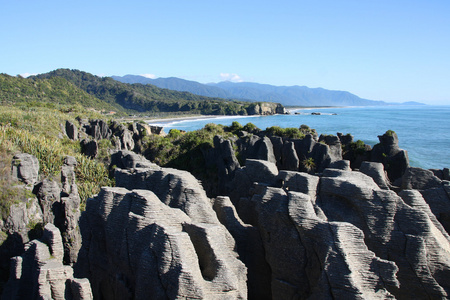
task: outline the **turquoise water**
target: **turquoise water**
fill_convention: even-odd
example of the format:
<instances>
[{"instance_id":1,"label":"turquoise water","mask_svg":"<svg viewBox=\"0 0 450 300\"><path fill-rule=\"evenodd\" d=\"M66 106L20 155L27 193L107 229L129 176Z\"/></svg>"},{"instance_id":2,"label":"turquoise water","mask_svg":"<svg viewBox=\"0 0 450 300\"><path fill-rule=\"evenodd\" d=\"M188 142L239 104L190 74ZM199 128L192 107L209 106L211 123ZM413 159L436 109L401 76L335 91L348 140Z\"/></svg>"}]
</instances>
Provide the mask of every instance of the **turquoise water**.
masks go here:
<instances>
[{"instance_id":1,"label":"turquoise water","mask_svg":"<svg viewBox=\"0 0 450 300\"><path fill-rule=\"evenodd\" d=\"M394 130L398 135L400 148L407 150L411 166L426 168L439 168L450 167L450 106L384 106L382 107L355 107L294 110L300 114L249 117L221 117L213 119L184 121L178 122L160 123L166 132L173 128L188 131L203 128L206 123L213 123L229 125L235 120L243 125L250 122L262 129L272 126L289 127L298 127L303 123L316 130L320 134L351 133L355 140L359 139L372 146L378 142L377 136L382 134L388 130ZM311 115L311 112L320 112L322 115Z\"/></svg>"}]
</instances>

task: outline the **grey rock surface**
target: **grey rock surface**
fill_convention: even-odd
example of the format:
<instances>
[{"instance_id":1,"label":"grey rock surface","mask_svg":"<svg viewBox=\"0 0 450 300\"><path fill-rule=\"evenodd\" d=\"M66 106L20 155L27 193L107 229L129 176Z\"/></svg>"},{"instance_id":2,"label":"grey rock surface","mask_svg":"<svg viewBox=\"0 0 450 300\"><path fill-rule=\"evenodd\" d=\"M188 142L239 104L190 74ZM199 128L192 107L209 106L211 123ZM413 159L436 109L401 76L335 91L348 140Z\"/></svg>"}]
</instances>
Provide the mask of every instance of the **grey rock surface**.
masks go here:
<instances>
[{"instance_id":1,"label":"grey rock surface","mask_svg":"<svg viewBox=\"0 0 450 300\"><path fill-rule=\"evenodd\" d=\"M362 162L359 171L371 177L374 181L381 189L385 189L385 190L389 189L389 184L390 186L389 180L386 175L384 169L383 165L380 163L374 162L370 162L364 161L366 162Z\"/></svg>"},{"instance_id":2,"label":"grey rock surface","mask_svg":"<svg viewBox=\"0 0 450 300\"><path fill-rule=\"evenodd\" d=\"M124 188L103 188L97 197L89 200L83 225L83 247L80 251L78 274L85 274L90 279L93 289L94 297L112 299L134 298L139 299L175 299L184 298L219 299L245 299L247 295L246 278L246 268L234 251L234 240L216 218L205 223L203 217L195 213L192 218L187 215L179 205L181 201L164 203L155 193L148 190L136 190L130 191ZM191 212L189 207L184 211Z\"/></svg>"},{"instance_id":3,"label":"grey rock surface","mask_svg":"<svg viewBox=\"0 0 450 300\"><path fill-rule=\"evenodd\" d=\"M386 289L385 284L399 285L395 277L396 268L395 264L378 258L364 246L363 233L351 224L338 222L327 222L317 217L310 198L306 194L294 192L287 194L281 189L268 187L261 194L253 196L259 198L256 211L258 215L258 225L264 245L267 260L272 270L271 288L273 299L345 299L394 298Z\"/></svg>"},{"instance_id":4,"label":"grey rock surface","mask_svg":"<svg viewBox=\"0 0 450 300\"><path fill-rule=\"evenodd\" d=\"M371 153L371 161L383 163L385 169L388 175L390 182L393 182L399 178L401 178L404 173L409 166L409 159L406 151L399 148L398 141L398 137L395 132L391 131L379 136L378 136L380 143L375 145L374 146Z\"/></svg>"},{"instance_id":5,"label":"grey rock surface","mask_svg":"<svg viewBox=\"0 0 450 300\"><path fill-rule=\"evenodd\" d=\"M276 163L276 158L275 158L273 146L271 140L267 137L260 137L256 135L249 135L251 136L246 136L238 140L236 144L237 144L238 148L243 160L252 159L264 160L268 161L272 163Z\"/></svg>"},{"instance_id":6,"label":"grey rock surface","mask_svg":"<svg viewBox=\"0 0 450 300\"><path fill-rule=\"evenodd\" d=\"M440 187L442 186L442 182L439 178L434 175L432 171L419 168L410 167L406 169L404 174L402 178L402 189L412 189L423 190Z\"/></svg>"},{"instance_id":7,"label":"grey rock surface","mask_svg":"<svg viewBox=\"0 0 450 300\"><path fill-rule=\"evenodd\" d=\"M133 132L129 130L126 126L116 121L113 121L110 127L110 130L112 134L116 137L117 137L120 142L120 149L123 150L128 150L130 151L134 149L135 143L133 137Z\"/></svg>"},{"instance_id":8,"label":"grey rock surface","mask_svg":"<svg viewBox=\"0 0 450 300\"><path fill-rule=\"evenodd\" d=\"M10 278L3 292L2 299L82 299L84 300L93 299L89 283L85 280L73 279L73 269L69 266L63 265L62 261L63 255L63 250L62 239L59 230L52 224L50 223L45 226L44 230L43 241L34 240L27 244L23 255L13 258L11 264L11 271ZM77 292L73 294L71 285L75 287ZM76 285L71 282L76 282L83 283Z\"/></svg>"},{"instance_id":9,"label":"grey rock surface","mask_svg":"<svg viewBox=\"0 0 450 300\"><path fill-rule=\"evenodd\" d=\"M97 156L98 152L98 144L96 140L87 139L83 139L80 143L81 145L81 149L83 154L87 156L87 157L94 158Z\"/></svg>"},{"instance_id":10,"label":"grey rock surface","mask_svg":"<svg viewBox=\"0 0 450 300\"><path fill-rule=\"evenodd\" d=\"M30 154L25 153L22 153L14 155L12 165L12 175L19 180L27 184L33 185L37 182L38 178L39 170L39 163L38 159L34 156Z\"/></svg>"},{"instance_id":11,"label":"grey rock surface","mask_svg":"<svg viewBox=\"0 0 450 300\"><path fill-rule=\"evenodd\" d=\"M112 133L111 129L109 127L107 122L103 120L90 120L89 123L85 123L84 125L84 129L86 133L94 138L95 140L108 139L111 137Z\"/></svg>"},{"instance_id":12,"label":"grey rock surface","mask_svg":"<svg viewBox=\"0 0 450 300\"><path fill-rule=\"evenodd\" d=\"M66 121L65 126L65 132L69 139L74 140L78 140L78 130L77 126L73 123L69 121Z\"/></svg>"},{"instance_id":13,"label":"grey rock surface","mask_svg":"<svg viewBox=\"0 0 450 300\"><path fill-rule=\"evenodd\" d=\"M235 171L240 168L240 164L235 154L232 141L223 138L219 136L215 136L213 141L214 143L214 148L212 148L207 151L203 151L203 156L205 160L205 165L206 169L217 169L217 180L213 180L215 187L207 187L211 190L215 193L220 195L227 194L233 189L232 182L235 175Z\"/></svg>"},{"instance_id":14,"label":"grey rock surface","mask_svg":"<svg viewBox=\"0 0 450 300\"><path fill-rule=\"evenodd\" d=\"M258 229L251 225L244 223L240 218L235 208L228 197L221 197L213 198L213 207L220 221L232 235L236 242L236 250L239 255L239 259L245 264L248 270L247 280L248 288L248 299L272 299L271 294L271 276L270 267L266 261L265 257L265 253L260 235Z\"/></svg>"},{"instance_id":15,"label":"grey rock surface","mask_svg":"<svg viewBox=\"0 0 450 300\"><path fill-rule=\"evenodd\" d=\"M346 171L350 171L352 170L350 166L350 161L348 160L337 160L329 164L328 168L337 169Z\"/></svg>"},{"instance_id":16,"label":"grey rock surface","mask_svg":"<svg viewBox=\"0 0 450 300\"><path fill-rule=\"evenodd\" d=\"M320 181L320 191L318 204L326 215L329 221L347 222L352 224L364 232L366 246L380 258L394 262L398 266L397 278L400 283L400 289L393 286L388 287L388 291L398 298L446 298L449 292L450 261L448 256L450 247L449 241L440 229L436 227L428 212L408 205L393 191L380 189L371 178L359 172L349 172L326 169Z\"/></svg>"},{"instance_id":17,"label":"grey rock surface","mask_svg":"<svg viewBox=\"0 0 450 300\"><path fill-rule=\"evenodd\" d=\"M174 169L166 168L155 169L147 168L136 168L134 169L116 169L115 176L116 182L116 186L120 187L124 187L128 189L143 189L151 191L165 204L171 207L179 209L186 213L189 217L197 222L220 224L213 210L212 210L210 201L200 183L197 179L188 172Z\"/></svg>"},{"instance_id":18,"label":"grey rock surface","mask_svg":"<svg viewBox=\"0 0 450 300\"><path fill-rule=\"evenodd\" d=\"M281 152L281 158L280 169L285 170L298 171L299 169L299 163L300 163L299 159L295 150L294 143L289 141L287 141L283 144Z\"/></svg>"},{"instance_id":19,"label":"grey rock surface","mask_svg":"<svg viewBox=\"0 0 450 300\"><path fill-rule=\"evenodd\" d=\"M115 168L126 169L139 168L143 168L160 169L160 167L152 163L146 159L141 155L135 153L131 151L121 150L112 153L110 166Z\"/></svg>"}]
</instances>

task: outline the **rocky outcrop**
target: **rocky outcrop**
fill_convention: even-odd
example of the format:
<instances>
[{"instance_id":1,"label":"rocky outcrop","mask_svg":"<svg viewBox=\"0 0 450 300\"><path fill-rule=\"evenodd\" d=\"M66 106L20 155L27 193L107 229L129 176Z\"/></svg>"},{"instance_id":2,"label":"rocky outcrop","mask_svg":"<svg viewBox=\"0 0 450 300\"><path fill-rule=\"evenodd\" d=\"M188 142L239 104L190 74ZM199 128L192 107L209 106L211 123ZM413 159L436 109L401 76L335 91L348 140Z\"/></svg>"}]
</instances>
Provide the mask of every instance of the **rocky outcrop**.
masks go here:
<instances>
[{"instance_id":1,"label":"rocky outcrop","mask_svg":"<svg viewBox=\"0 0 450 300\"><path fill-rule=\"evenodd\" d=\"M197 180L187 172L165 168L157 169L137 167L133 169L116 169L116 188L103 188L98 196L89 200L81 224L83 236L83 247L81 248L76 273L89 278L93 288L94 297L112 299L137 298L158 298L245 299L247 295L246 274L246 267L236 256L234 239L219 221L206 194Z\"/></svg>"},{"instance_id":2,"label":"rocky outcrop","mask_svg":"<svg viewBox=\"0 0 450 300\"><path fill-rule=\"evenodd\" d=\"M79 231L78 222L80 215L80 200L77 186L75 182L75 173L74 169L77 163L75 157L68 156L64 160L61 172L61 187L55 180L45 179L34 187L34 192L38 199L43 216L43 224L52 223L63 233L63 242L65 253L64 262L67 264L72 264L76 262L78 251L81 246L81 236Z\"/></svg>"},{"instance_id":3,"label":"rocky outcrop","mask_svg":"<svg viewBox=\"0 0 450 300\"><path fill-rule=\"evenodd\" d=\"M393 286L387 288L395 297L404 299L413 298L443 298L448 296L450 282L446 279L450 274L450 262L448 258L450 247L449 240L434 224L427 213L407 205L395 192L388 190L381 190L372 179L358 172L348 172L328 169L323 175L320 182L320 200L319 205L329 221L344 221L352 224L364 232L365 242L369 248L379 257L394 262L398 268L397 277L400 283L400 288Z\"/></svg>"},{"instance_id":4,"label":"rocky outcrop","mask_svg":"<svg viewBox=\"0 0 450 300\"><path fill-rule=\"evenodd\" d=\"M68 138L75 141L79 139L78 128L75 124L69 121L66 121L65 128L65 132Z\"/></svg>"},{"instance_id":5,"label":"rocky outcrop","mask_svg":"<svg viewBox=\"0 0 450 300\"><path fill-rule=\"evenodd\" d=\"M224 195L233 189L232 183L236 169L240 168L240 164L234 152L232 141L223 138L219 136L215 136L213 142L215 147L202 152L205 160L205 165L206 169L217 169L217 182L213 182L212 186L207 187L210 192L216 195Z\"/></svg>"},{"instance_id":6,"label":"rocky outcrop","mask_svg":"<svg viewBox=\"0 0 450 300\"><path fill-rule=\"evenodd\" d=\"M2 244L2 251L6 260L10 257L20 255L24 250L23 245L29 241L32 237L39 237L39 230L42 224L52 223L63 233L64 257L65 264L72 264L76 262L78 251L81 246L81 236L79 231L78 220L80 216L80 199L78 195L78 190L75 180L75 171L76 161L74 157L67 156L64 160L61 172L61 178L60 183L49 178L45 178L41 181L36 183L28 193L29 197L22 202L11 205L9 214L0 225L0 229L7 234L6 242ZM30 172L23 172L23 166L13 161L13 176L16 174L27 174ZM29 155L17 155L17 157L26 157L26 159L21 159L20 162L33 162L38 160L33 156ZM33 178L38 178L38 174L33 171ZM34 162L32 166L37 165ZM15 170L16 167L19 171Z\"/></svg>"},{"instance_id":7,"label":"rocky outcrop","mask_svg":"<svg viewBox=\"0 0 450 300\"><path fill-rule=\"evenodd\" d=\"M89 282L85 279L77 279L73 277L73 269L62 262L64 254L61 235L59 231L53 224L50 223L45 226L43 236L41 240L33 240L26 245L24 254L13 258L11 262L11 271L10 278L3 292L2 299L83 299L93 299Z\"/></svg>"},{"instance_id":8,"label":"rocky outcrop","mask_svg":"<svg viewBox=\"0 0 450 300\"><path fill-rule=\"evenodd\" d=\"M160 170L161 168L157 165L149 161L142 156L131 151L122 150L112 153L111 157L110 168L114 172L116 168L123 169L148 168L151 169Z\"/></svg>"},{"instance_id":9,"label":"rocky outcrop","mask_svg":"<svg viewBox=\"0 0 450 300\"><path fill-rule=\"evenodd\" d=\"M33 185L37 182L38 178L39 170L39 162L35 156L25 153L22 153L14 155L12 165L12 175L19 180L26 184Z\"/></svg>"},{"instance_id":10,"label":"rocky outcrop","mask_svg":"<svg viewBox=\"0 0 450 300\"><path fill-rule=\"evenodd\" d=\"M402 188L407 190L410 189L418 190L422 195L433 213L448 233L450 231L450 183L447 181L442 181L437 177L431 171L418 168L408 168L402 178Z\"/></svg>"},{"instance_id":11,"label":"rocky outcrop","mask_svg":"<svg viewBox=\"0 0 450 300\"><path fill-rule=\"evenodd\" d=\"M437 188L433 178L412 187L429 187L429 190L402 190L399 195L392 191L381 163L365 163L361 169L371 177L357 171L351 171L348 162L335 162L341 169L325 169L321 176L292 171L277 171L274 165L264 161L250 160L250 164L236 171L236 193L231 195L240 217L246 223L231 222L230 232L239 228L245 232L250 224L261 233L266 262L270 265L272 299L296 298L303 299L376 299L447 298L450 291L450 259L450 239L443 225L432 209L433 203L421 195ZM236 233L238 249L246 245ZM448 203L448 199L441 203L441 208ZM254 269L249 267L249 277Z\"/></svg>"},{"instance_id":12,"label":"rocky outcrop","mask_svg":"<svg viewBox=\"0 0 450 300\"><path fill-rule=\"evenodd\" d=\"M378 136L380 143L375 145L372 150L371 155L371 161L383 163L385 169L387 173L389 180L393 182L401 177L409 166L409 159L406 151L399 148L398 142L398 138L397 134L393 131L387 131L385 134Z\"/></svg>"},{"instance_id":13,"label":"rocky outcrop","mask_svg":"<svg viewBox=\"0 0 450 300\"><path fill-rule=\"evenodd\" d=\"M382 164L381 163L371 162L362 162L359 171L371 177L374 181L381 189L385 189L386 190L390 188L390 184Z\"/></svg>"},{"instance_id":14,"label":"rocky outcrop","mask_svg":"<svg viewBox=\"0 0 450 300\"><path fill-rule=\"evenodd\" d=\"M248 115L265 115L282 114L286 114L288 113L285 107L280 104L268 102L260 102L253 104L248 107L247 110Z\"/></svg>"},{"instance_id":15,"label":"rocky outcrop","mask_svg":"<svg viewBox=\"0 0 450 300\"><path fill-rule=\"evenodd\" d=\"M90 158L94 158L97 156L98 152L98 144L96 140L84 139L80 142L81 148L81 152L86 156Z\"/></svg>"}]
</instances>

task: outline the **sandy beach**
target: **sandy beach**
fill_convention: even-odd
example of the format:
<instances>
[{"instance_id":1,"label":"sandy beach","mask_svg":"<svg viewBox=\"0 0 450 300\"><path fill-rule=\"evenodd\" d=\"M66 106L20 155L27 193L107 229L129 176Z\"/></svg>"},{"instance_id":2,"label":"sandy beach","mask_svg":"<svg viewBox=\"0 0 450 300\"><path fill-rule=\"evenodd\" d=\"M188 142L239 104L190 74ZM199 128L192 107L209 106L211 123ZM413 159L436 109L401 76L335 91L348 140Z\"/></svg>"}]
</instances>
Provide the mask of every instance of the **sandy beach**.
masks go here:
<instances>
[{"instance_id":1,"label":"sandy beach","mask_svg":"<svg viewBox=\"0 0 450 300\"><path fill-rule=\"evenodd\" d=\"M192 115L190 116L173 116L165 118L147 118L144 120L148 125L163 126L172 123L177 122L201 120L212 119L225 119L230 118L253 117L257 117L261 115L248 116L248 115L243 116L229 115ZM301 110L307 110L320 109L330 108L332 107L321 107L297 107L289 108L288 111L290 114L296 111Z\"/></svg>"},{"instance_id":2,"label":"sandy beach","mask_svg":"<svg viewBox=\"0 0 450 300\"><path fill-rule=\"evenodd\" d=\"M144 121L148 124L152 125L157 124L164 124L171 123L176 121L179 122L191 120L196 120L211 119L220 117L222 116L206 115L200 115L196 116L181 116L177 117L159 118L155 118L145 119Z\"/></svg>"},{"instance_id":3,"label":"sandy beach","mask_svg":"<svg viewBox=\"0 0 450 300\"><path fill-rule=\"evenodd\" d=\"M225 115L199 115L197 116L185 116L175 117L148 119L148 118L144 120L148 125L163 126L172 123L177 122L177 123L185 121L207 120L208 119L223 119L236 118L253 117L257 117L260 115L251 116L245 115L247 116Z\"/></svg>"}]
</instances>

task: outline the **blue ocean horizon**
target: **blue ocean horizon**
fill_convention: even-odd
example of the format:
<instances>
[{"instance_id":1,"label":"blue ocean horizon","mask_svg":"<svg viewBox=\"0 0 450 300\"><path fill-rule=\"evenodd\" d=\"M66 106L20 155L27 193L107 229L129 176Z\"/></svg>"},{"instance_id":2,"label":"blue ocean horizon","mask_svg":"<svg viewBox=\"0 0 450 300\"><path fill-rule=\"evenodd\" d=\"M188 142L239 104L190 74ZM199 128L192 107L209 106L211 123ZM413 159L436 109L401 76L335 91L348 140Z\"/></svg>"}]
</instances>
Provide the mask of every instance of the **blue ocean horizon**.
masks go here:
<instances>
[{"instance_id":1,"label":"blue ocean horizon","mask_svg":"<svg viewBox=\"0 0 450 300\"><path fill-rule=\"evenodd\" d=\"M279 126L283 128L292 127L298 128L303 124L315 129L320 134L335 134L339 132L345 134L349 133L354 136L354 140L361 140L365 143L372 146L379 142L378 137L388 130L393 130L398 134L400 148L407 150L411 166L427 169L441 169L450 166L450 106L442 106L424 105L412 106L408 105L400 106L351 107L316 108L306 109L293 109L289 115L258 116L225 116L207 119L176 120L156 123L164 128L165 132L169 132L173 128L188 131L196 130L202 128L209 123L214 123L229 126L234 120L244 125L250 122L262 129L273 126ZM321 115L312 115L311 112L317 112Z\"/></svg>"}]
</instances>

